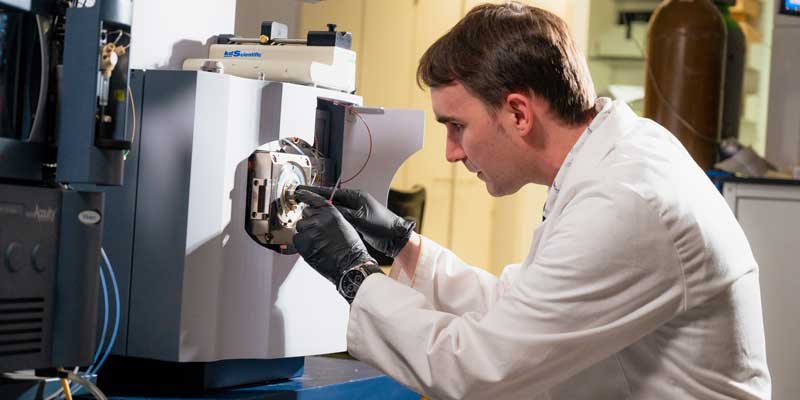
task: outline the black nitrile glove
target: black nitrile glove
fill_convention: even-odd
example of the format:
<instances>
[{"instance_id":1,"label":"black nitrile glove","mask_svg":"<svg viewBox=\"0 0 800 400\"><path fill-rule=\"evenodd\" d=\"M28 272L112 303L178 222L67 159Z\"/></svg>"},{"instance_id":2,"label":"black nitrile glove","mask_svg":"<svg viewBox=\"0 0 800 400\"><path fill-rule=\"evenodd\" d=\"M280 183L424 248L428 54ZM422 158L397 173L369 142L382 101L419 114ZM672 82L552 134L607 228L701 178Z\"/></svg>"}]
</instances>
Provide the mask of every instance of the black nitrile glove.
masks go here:
<instances>
[{"instance_id":1,"label":"black nitrile glove","mask_svg":"<svg viewBox=\"0 0 800 400\"><path fill-rule=\"evenodd\" d=\"M350 189L337 189L332 202L345 218L361 233L368 244L388 257L395 258L408 241L415 227L415 223L399 217L367 193ZM298 186L297 190L305 190L313 192L329 200L332 188L324 187Z\"/></svg>"},{"instance_id":2,"label":"black nitrile glove","mask_svg":"<svg viewBox=\"0 0 800 400\"><path fill-rule=\"evenodd\" d=\"M296 223L297 234L293 238L294 246L302 256L308 264L337 286L344 271L363 263L370 261L378 265L370 255L355 229L348 223L339 211L324 198L316 194L298 187L295 193L295 199L308 205L303 211L303 218Z\"/></svg>"}]
</instances>

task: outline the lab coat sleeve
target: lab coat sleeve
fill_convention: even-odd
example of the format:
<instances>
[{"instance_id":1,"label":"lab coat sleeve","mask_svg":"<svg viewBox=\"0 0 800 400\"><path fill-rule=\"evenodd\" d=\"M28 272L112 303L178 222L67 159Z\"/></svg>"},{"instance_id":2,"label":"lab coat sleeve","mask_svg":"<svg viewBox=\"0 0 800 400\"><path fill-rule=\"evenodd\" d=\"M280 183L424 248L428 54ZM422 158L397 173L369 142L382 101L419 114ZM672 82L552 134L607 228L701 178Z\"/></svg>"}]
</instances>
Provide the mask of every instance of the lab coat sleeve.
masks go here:
<instances>
[{"instance_id":1,"label":"lab coat sleeve","mask_svg":"<svg viewBox=\"0 0 800 400\"><path fill-rule=\"evenodd\" d=\"M531 398L628 346L668 321L683 310L685 292L682 269L670 236L657 213L641 198L626 188L616 184L612 187L586 188L575 195L563 211L541 243L534 258L497 303L486 312L469 312L462 315L437 309L428 296L384 276L370 276L363 284L352 306L347 334L349 351L356 357L375 366L398 381L423 394L436 399L514 399ZM471 292L481 284L464 285L464 298L484 294Z\"/></svg>"},{"instance_id":2,"label":"lab coat sleeve","mask_svg":"<svg viewBox=\"0 0 800 400\"><path fill-rule=\"evenodd\" d=\"M427 238L422 237L420 255L416 265L411 269L399 264L392 267L403 271L408 270L414 271L409 274L402 272L395 274L398 281L412 287L421 293L431 304L434 309L457 315L462 315L467 312L486 312L498 299L509 286L510 279L519 266L508 266L499 279L494 275L480 268L468 265L453 253Z\"/></svg>"}]
</instances>

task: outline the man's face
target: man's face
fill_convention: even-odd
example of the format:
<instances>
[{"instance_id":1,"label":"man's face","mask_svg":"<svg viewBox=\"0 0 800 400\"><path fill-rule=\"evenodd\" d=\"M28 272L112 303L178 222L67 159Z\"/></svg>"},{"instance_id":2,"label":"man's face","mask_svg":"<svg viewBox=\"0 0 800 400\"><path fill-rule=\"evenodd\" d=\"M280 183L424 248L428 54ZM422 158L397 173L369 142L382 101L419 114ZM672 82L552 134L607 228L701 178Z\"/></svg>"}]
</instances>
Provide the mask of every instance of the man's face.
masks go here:
<instances>
[{"instance_id":1,"label":"man's face","mask_svg":"<svg viewBox=\"0 0 800 400\"><path fill-rule=\"evenodd\" d=\"M433 109L438 121L447 127L446 158L449 162L463 162L469 171L477 174L478 178L484 181L488 192L493 196L502 196L514 193L525 184L524 172L520 170L517 155L519 145L496 116L491 114L484 103L470 93L459 83L432 88L431 93Z\"/></svg>"}]
</instances>

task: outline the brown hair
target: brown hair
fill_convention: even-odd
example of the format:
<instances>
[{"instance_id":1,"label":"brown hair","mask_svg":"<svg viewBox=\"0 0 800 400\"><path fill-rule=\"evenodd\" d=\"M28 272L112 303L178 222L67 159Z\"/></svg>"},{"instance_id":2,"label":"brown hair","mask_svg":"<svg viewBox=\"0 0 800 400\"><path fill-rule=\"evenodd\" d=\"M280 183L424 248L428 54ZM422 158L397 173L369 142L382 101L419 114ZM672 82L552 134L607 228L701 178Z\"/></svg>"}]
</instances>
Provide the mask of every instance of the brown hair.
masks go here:
<instances>
[{"instance_id":1,"label":"brown hair","mask_svg":"<svg viewBox=\"0 0 800 400\"><path fill-rule=\"evenodd\" d=\"M417 71L417 82L419 86L437 87L450 84L457 81L492 109L499 107L509 93L533 93L549 102L552 112L564 122L573 125L583 123L593 115L594 89L585 60L575 47L565 22L555 15L542 9L513 2L509 2L501 5L485 4L475 7L446 34L437 40L425 53L420 60Z\"/></svg>"}]
</instances>

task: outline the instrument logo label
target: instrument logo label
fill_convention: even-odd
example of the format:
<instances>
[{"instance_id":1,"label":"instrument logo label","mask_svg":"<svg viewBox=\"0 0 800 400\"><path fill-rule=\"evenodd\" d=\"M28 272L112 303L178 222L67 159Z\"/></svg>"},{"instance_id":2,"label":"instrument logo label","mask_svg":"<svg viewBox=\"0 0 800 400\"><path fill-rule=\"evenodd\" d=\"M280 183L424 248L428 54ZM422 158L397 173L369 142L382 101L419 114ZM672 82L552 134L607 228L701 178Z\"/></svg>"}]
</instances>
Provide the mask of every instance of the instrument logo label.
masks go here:
<instances>
[{"instance_id":1,"label":"instrument logo label","mask_svg":"<svg viewBox=\"0 0 800 400\"><path fill-rule=\"evenodd\" d=\"M239 50L233 50L224 52L224 57L229 58L233 57L234 58L260 58L262 55L262 53L257 51L248 52Z\"/></svg>"},{"instance_id":2,"label":"instrument logo label","mask_svg":"<svg viewBox=\"0 0 800 400\"><path fill-rule=\"evenodd\" d=\"M53 223L55 220L56 213L55 209L51 208L40 208L38 204L36 204L35 209L30 211L26 211L25 216L38 222L43 223Z\"/></svg>"},{"instance_id":3,"label":"instrument logo label","mask_svg":"<svg viewBox=\"0 0 800 400\"><path fill-rule=\"evenodd\" d=\"M98 223L102 220L100 213L94 210L84 210L78 214L78 218L80 222L86 225L93 225Z\"/></svg>"}]
</instances>

